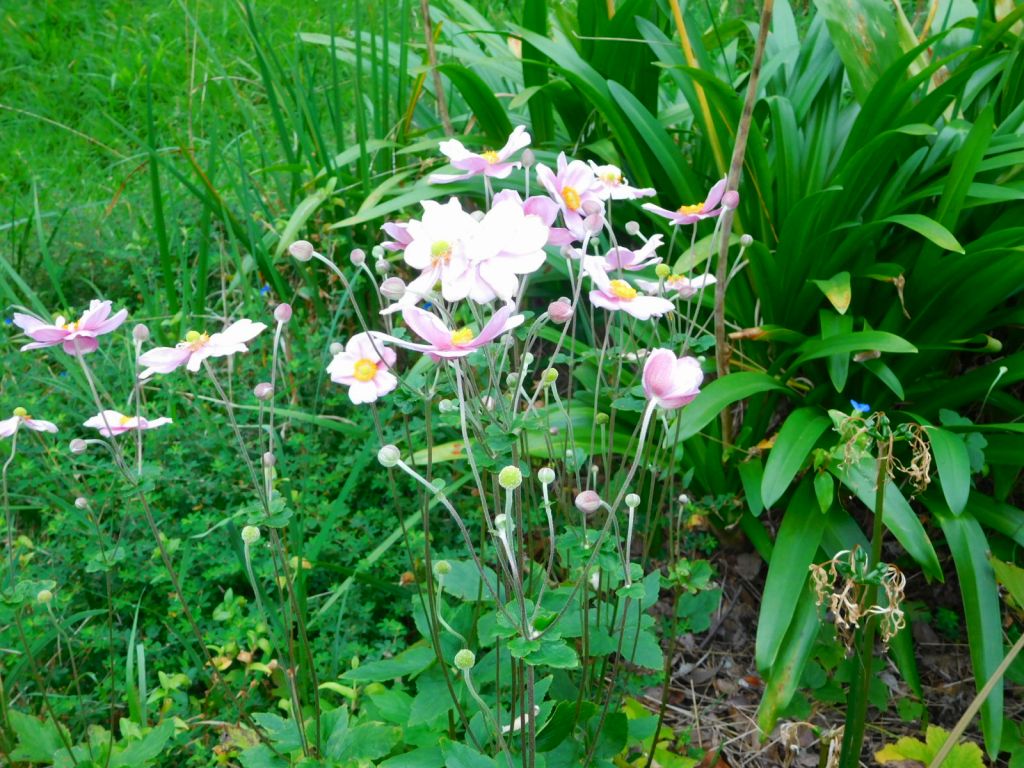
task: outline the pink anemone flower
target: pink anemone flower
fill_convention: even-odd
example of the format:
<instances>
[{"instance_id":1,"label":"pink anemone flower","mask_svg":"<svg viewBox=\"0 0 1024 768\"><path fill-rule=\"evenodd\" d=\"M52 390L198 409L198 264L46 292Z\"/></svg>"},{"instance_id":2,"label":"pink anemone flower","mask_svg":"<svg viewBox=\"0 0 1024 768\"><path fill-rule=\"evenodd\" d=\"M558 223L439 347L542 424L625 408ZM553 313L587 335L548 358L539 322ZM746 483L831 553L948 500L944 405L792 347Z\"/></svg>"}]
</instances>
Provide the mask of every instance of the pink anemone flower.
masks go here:
<instances>
[{"instance_id":1,"label":"pink anemone flower","mask_svg":"<svg viewBox=\"0 0 1024 768\"><path fill-rule=\"evenodd\" d=\"M584 261L584 267L596 286L589 295L592 304L609 311L623 311L640 320L646 321L653 317L659 317L672 311L674 307L672 302L664 298L641 294L631 285L623 279L610 279L598 260L593 257L586 257Z\"/></svg>"},{"instance_id":2,"label":"pink anemone flower","mask_svg":"<svg viewBox=\"0 0 1024 768\"><path fill-rule=\"evenodd\" d=\"M427 311L414 307L403 310L403 318L411 330L428 343L426 344L412 343L386 336L394 344L410 349L428 354L433 360L452 359L466 356L489 343L502 334L517 327L523 323L525 318L522 314L512 315L513 307L509 304L498 308L477 335L473 330L465 326L451 331L439 318Z\"/></svg>"},{"instance_id":3,"label":"pink anemone flower","mask_svg":"<svg viewBox=\"0 0 1024 768\"><path fill-rule=\"evenodd\" d=\"M343 351L334 357L327 369L332 381L347 386L350 400L355 404L371 403L394 390L398 384L398 378L388 370L394 367L396 360L396 351L384 346L382 339L373 337L366 333L359 333L348 340Z\"/></svg>"},{"instance_id":4,"label":"pink anemone flower","mask_svg":"<svg viewBox=\"0 0 1024 768\"><path fill-rule=\"evenodd\" d=\"M551 197L560 207L566 227L578 240L584 236L583 217L583 205L588 201L595 201L603 207L601 188L592 169L585 163L579 160L567 161L564 152L559 154L557 161L557 172L540 163L536 170L538 180Z\"/></svg>"},{"instance_id":5,"label":"pink anemone flower","mask_svg":"<svg viewBox=\"0 0 1024 768\"><path fill-rule=\"evenodd\" d=\"M654 235L639 249L635 251L624 247L616 247L609 250L604 259L603 264L604 269L608 271L622 270L637 271L659 263L663 260L654 253L662 245L662 235Z\"/></svg>"},{"instance_id":6,"label":"pink anemone flower","mask_svg":"<svg viewBox=\"0 0 1024 768\"><path fill-rule=\"evenodd\" d=\"M59 429L51 422L39 419L33 419L27 412L25 408L18 407L13 410L13 414L10 418L0 421L0 438L5 438L13 436L21 425L33 431L56 433Z\"/></svg>"},{"instance_id":7,"label":"pink anemone flower","mask_svg":"<svg viewBox=\"0 0 1024 768\"><path fill-rule=\"evenodd\" d=\"M662 294L669 295L675 294L675 298L690 299L703 289L715 284L717 280L714 275L706 274L691 279L677 274L670 274L662 283L653 281L637 280L637 285L647 293L658 295Z\"/></svg>"},{"instance_id":8,"label":"pink anemone flower","mask_svg":"<svg viewBox=\"0 0 1024 768\"><path fill-rule=\"evenodd\" d=\"M670 349L660 348L652 351L646 359L642 375L642 385L647 398L656 405L669 410L677 409L691 402L699 393L699 388L703 380L703 374L699 362L691 356L677 357Z\"/></svg>"},{"instance_id":9,"label":"pink anemone flower","mask_svg":"<svg viewBox=\"0 0 1024 768\"><path fill-rule=\"evenodd\" d=\"M85 421L82 425L97 429L102 436L107 437L116 436L132 430L144 430L153 429L171 423L172 419L165 417L148 420L143 417L129 416L112 409L107 409Z\"/></svg>"},{"instance_id":10,"label":"pink anemone flower","mask_svg":"<svg viewBox=\"0 0 1024 768\"><path fill-rule=\"evenodd\" d=\"M652 203L645 203L642 207L646 210L668 219L673 226L695 224L705 219L716 217L722 213L724 209L721 203L726 190L726 179L724 178L712 186L704 202L690 205L683 205L674 211L663 208Z\"/></svg>"},{"instance_id":11,"label":"pink anemone flower","mask_svg":"<svg viewBox=\"0 0 1024 768\"><path fill-rule=\"evenodd\" d=\"M210 335L192 330L187 333L184 340L180 342L174 347L160 347L152 349L139 357L140 365L146 366L138 378L145 380L155 373L167 374L184 365L190 372L197 372L206 358L230 356L238 352L248 351L246 344L266 329L267 325L242 318L220 332Z\"/></svg>"},{"instance_id":12,"label":"pink anemone flower","mask_svg":"<svg viewBox=\"0 0 1024 768\"><path fill-rule=\"evenodd\" d=\"M462 143L454 139L444 141L439 144L440 151L448 157L452 166L465 172L458 174L432 174L428 181L433 184L453 182L480 175L501 179L508 177L512 170L521 166L521 162L508 162L508 158L514 153L530 145L531 137L526 131L524 126L517 126L510 135L504 147L496 151L492 150L476 153L467 150Z\"/></svg>"},{"instance_id":13,"label":"pink anemone flower","mask_svg":"<svg viewBox=\"0 0 1024 768\"><path fill-rule=\"evenodd\" d=\"M626 199L635 199L653 196L657 192L652 188L636 188L629 185L626 181L620 168L613 165L598 165L590 160L590 165L599 184L599 193L603 199L621 200Z\"/></svg>"},{"instance_id":14,"label":"pink anemone flower","mask_svg":"<svg viewBox=\"0 0 1024 768\"><path fill-rule=\"evenodd\" d=\"M89 307L78 320L70 323L62 316L58 316L53 323L48 323L32 315L19 313L13 314L13 323L23 330L33 341L21 347L22 351L44 348L62 344L64 351L72 355L86 354L95 351L98 347L97 336L109 333L119 327L127 319L127 310L123 309L111 316L112 305L110 301L92 300Z\"/></svg>"},{"instance_id":15,"label":"pink anemone flower","mask_svg":"<svg viewBox=\"0 0 1024 768\"><path fill-rule=\"evenodd\" d=\"M553 226L560 210L559 205L549 197L544 195L538 195L530 196L524 201L516 190L508 189L495 194L492 205L507 201L513 201L520 206L525 214L537 216L548 229L547 245L558 246L569 244L575 242L577 238L567 229Z\"/></svg>"}]
</instances>

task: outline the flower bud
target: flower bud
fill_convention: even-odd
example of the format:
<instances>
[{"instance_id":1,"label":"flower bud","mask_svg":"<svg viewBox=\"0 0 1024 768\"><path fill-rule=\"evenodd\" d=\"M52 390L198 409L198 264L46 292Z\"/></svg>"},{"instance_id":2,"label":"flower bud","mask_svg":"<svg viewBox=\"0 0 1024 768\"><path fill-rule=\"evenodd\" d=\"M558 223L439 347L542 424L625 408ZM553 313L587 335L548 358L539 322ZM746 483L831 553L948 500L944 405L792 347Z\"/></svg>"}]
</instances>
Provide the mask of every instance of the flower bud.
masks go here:
<instances>
[{"instance_id":1,"label":"flower bud","mask_svg":"<svg viewBox=\"0 0 1024 768\"><path fill-rule=\"evenodd\" d=\"M518 372L513 371L506 375L505 379L505 383L506 387L511 388L515 387L519 380L519 376Z\"/></svg>"},{"instance_id":2,"label":"flower bud","mask_svg":"<svg viewBox=\"0 0 1024 768\"><path fill-rule=\"evenodd\" d=\"M737 191L733 190L728 190L723 196L721 202L722 207L726 209L734 209L738 207L739 201L739 195Z\"/></svg>"},{"instance_id":3,"label":"flower bud","mask_svg":"<svg viewBox=\"0 0 1024 768\"><path fill-rule=\"evenodd\" d=\"M446 560L439 560L434 563L433 570L435 576L442 577L451 573L452 567L450 563Z\"/></svg>"},{"instance_id":4,"label":"flower bud","mask_svg":"<svg viewBox=\"0 0 1024 768\"><path fill-rule=\"evenodd\" d=\"M599 510L603 503L601 498L595 491L587 490L578 494L575 499L575 505L578 510L587 515L591 514Z\"/></svg>"},{"instance_id":5,"label":"flower bud","mask_svg":"<svg viewBox=\"0 0 1024 768\"><path fill-rule=\"evenodd\" d=\"M528 352L523 355L523 365L526 367L532 365L535 360L535 356L531 353Z\"/></svg>"},{"instance_id":6,"label":"flower bud","mask_svg":"<svg viewBox=\"0 0 1024 768\"><path fill-rule=\"evenodd\" d=\"M400 277L389 277L383 281L380 287L380 291L383 296L392 300L397 300L402 298L406 291L406 284Z\"/></svg>"},{"instance_id":7,"label":"flower bud","mask_svg":"<svg viewBox=\"0 0 1024 768\"><path fill-rule=\"evenodd\" d=\"M268 382L262 382L255 385L253 392L256 398L261 401L266 401L272 398L274 391L273 385Z\"/></svg>"},{"instance_id":8,"label":"flower bud","mask_svg":"<svg viewBox=\"0 0 1024 768\"><path fill-rule=\"evenodd\" d=\"M389 444L384 446L379 450L377 458L381 465L388 468L396 466L402 458L399 450L394 444Z\"/></svg>"},{"instance_id":9,"label":"flower bud","mask_svg":"<svg viewBox=\"0 0 1024 768\"><path fill-rule=\"evenodd\" d=\"M336 356L340 354L344 351L344 347L341 343L337 342L333 342L329 347L329 351L332 356Z\"/></svg>"},{"instance_id":10,"label":"flower bud","mask_svg":"<svg viewBox=\"0 0 1024 768\"><path fill-rule=\"evenodd\" d=\"M485 410L489 412L493 411L497 404L496 399L492 396L488 395L481 400Z\"/></svg>"},{"instance_id":11,"label":"flower bud","mask_svg":"<svg viewBox=\"0 0 1024 768\"><path fill-rule=\"evenodd\" d=\"M555 324L563 324L569 321L573 315L573 307L569 300L565 298L561 298L556 301L549 304L547 311L549 317Z\"/></svg>"},{"instance_id":12,"label":"flower bud","mask_svg":"<svg viewBox=\"0 0 1024 768\"><path fill-rule=\"evenodd\" d=\"M70 441L69 447L72 454L81 454L87 451L88 446L85 440L77 438Z\"/></svg>"},{"instance_id":13,"label":"flower bud","mask_svg":"<svg viewBox=\"0 0 1024 768\"><path fill-rule=\"evenodd\" d=\"M594 419L596 424L600 426L608 423L609 419L608 414L602 412L595 415Z\"/></svg>"},{"instance_id":14,"label":"flower bud","mask_svg":"<svg viewBox=\"0 0 1024 768\"><path fill-rule=\"evenodd\" d=\"M603 214L603 206L597 200L587 200L582 203L581 208L584 216L600 215Z\"/></svg>"},{"instance_id":15,"label":"flower bud","mask_svg":"<svg viewBox=\"0 0 1024 768\"><path fill-rule=\"evenodd\" d=\"M142 343L150 339L150 332L147 326L141 323L135 325L132 332L133 338L136 342Z\"/></svg>"},{"instance_id":16,"label":"flower bud","mask_svg":"<svg viewBox=\"0 0 1024 768\"><path fill-rule=\"evenodd\" d=\"M446 399L441 399L438 404L439 411L442 413L448 413L454 411L456 407L452 400Z\"/></svg>"},{"instance_id":17,"label":"flower bud","mask_svg":"<svg viewBox=\"0 0 1024 768\"><path fill-rule=\"evenodd\" d=\"M604 226L604 217L600 212L586 216L583 220L583 228L592 235L596 235L600 233Z\"/></svg>"},{"instance_id":18,"label":"flower bud","mask_svg":"<svg viewBox=\"0 0 1024 768\"><path fill-rule=\"evenodd\" d=\"M529 148L525 148L521 154L521 162L524 168L529 168L536 164L536 154Z\"/></svg>"},{"instance_id":19,"label":"flower bud","mask_svg":"<svg viewBox=\"0 0 1024 768\"><path fill-rule=\"evenodd\" d=\"M633 236L637 236L640 231L640 226L638 222L630 220L625 225L625 230L628 235Z\"/></svg>"},{"instance_id":20,"label":"flower bud","mask_svg":"<svg viewBox=\"0 0 1024 768\"><path fill-rule=\"evenodd\" d=\"M385 257L386 253L385 249L380 245L375 245L371 250L371 255L375 261L379 260Z\"/></svg>"},{"instance_id":21,"label":"flower bud","mask_svg":"<svg viewBox=\"0 0 1024 768\"><path fill-rule=\"evenodd\" d=\"M263 453L262 458L262 462L263 466L268 468L272 467L276 465L276 456L272 452L268 451Z\"/></svg>"},{"instance_id":22,"label":"flower bud","mask_svg":"<svg viewBox=\"0 0 1024 768\"><path fill-rule=\"evenodd\" d=\"M659 263L655 268L655 273L657 277L661 279L665 279L669 277L671 273L671 268L667 264L663 263Z\"/></svg>"},{"instance_id":23,"label":"flower bud","mask_svg":"<svg viewBox=\"0 0 1024 768\"><path fill-rule=\"evenodd\" d=\"M627 494L624 500L627 507L631 509L635 509L639 506L641 502L641 497L635 493L631 493Z\"/></svg>"},{"instance_id":24,"label":"flower bud","mask_svg":"<svg viewBox=\"0 0 1024 768\"><path fill-rule=\"evenodd\" d=\"M89 504L88 499L80 496L75 499L74 504L76 508L80 510L84 510L88 508Z\"/></svg>"},{"instance_id":25,"label":"flower bud","mask_svg":"<svg viewBox=\"0 0 1024 768\"><path fill-rule=\"evenodd\" d=\"M691 501L687 494L680 494L677 499L678 502L683 505L687 504Z\"/></svg>"},{"instance_id":26,"label":"flower bud","mask_svg":"<svg viewBox=\"0 0 1024 768\"><path fill-rule=\"evenodd\" d=\"M740 245L745 248L751 246L753 242L752 236L748 234L743 234L740 238Z\"/></svg>"},{"instance_id":27,"label":"flower bud","mask_svg":"<svg viewBox=\"0 0 1024 768\"><path fill-rule=\"evenodd\" d=\"M462 649L455 654L454 661L455 667L460 670L465 671L472 669L475 664L475 656L473 652L468 649Z\"/></svg>"},{"instance_id":28,"label":"flower bud","mask_svg":"<svg viewBox=\"0 0 1024 768\"><path fill-rule=\"evenodd\" d=\"M506 532L506 528L513 529L514 527L508 517L504 514L499 514L494 517L493 522L495 532L500 533Z\"/></svg>"},{"instance_id":29,"label":"flower bud","mask_svg":"<svg viewBox=\"0 0 1024 768\"><path fill-rule=\"evenodd\" d=\"M384 259L378 259L375 264L375 270L378 274L383 275L387 274L390 271L391 267L390 263Z\"/></svg>"},{"instance_id":30,"label":"flower bud","mask_svg":"<svg viewBox=\"0 0 1024 768\"><path fill-rule=\"evenodd\" d=\"M553 385L558 380L558 371L554 368L548 368L543 371L542 378L545 385Z\"/></svg>"},{"instance_id":31,"label":"flower bud","mask_svg":"<svg viewBox=\"0 0 1024 768\"><path fill-rule=\"evenodd\" d=\"M351 250L350 257L350 261L354 267L360 267L366 262L366 255L364 250L359 248Z\"/></svg>"},{"instance_id":32,"label":"flower bud","mask_svg":"<svg viewBox=\"0 0 1024 768\"><path fill-rule=\"evenodd\" d=\"M506 490L513 490L517 488L521 485L523 478L521 470L517 466L511 465L503 467L498 474L498 482L500 486Z\"/></svg>"},{"instance_id":33,"label":"flower bud","mask_svg":"<svg viewBox=\"0 0 1024 768\"><path fill-rule=\"evenodd\" d=\"M48 589L43 589L38 592L36 597L37 601L41 604L47 604L51 602L53 598L53 593Z\"/></svg>"},{"instance_id":34,"label":"flower bud","mask_svg":"<svg viewBox=\"0 0 1024 768\"><path fill-rule=\"evenodd\" d=\"M281 324L288 323L292 316L292 308L290 304L286 303L282 303L277 306L274 311L274 317L277 322Z\"/></svg>"},{"instance_id":35,"label":"flower bud","mask_svg":"<svg viewBox=\"0 0 1024 768\"><path fill-rule=\"evenodd\" d=\"M247 545L251 545L258 541L261 537L260 529L256 526L252 525L247 525L242 528L241 535L242 541Z\"/></svg>"},{"instance_id":36,"label":"flower bud","mask_svg":"<svg viewBox=\"0 0 1024 768\"><path fill-rule=\"evenodd\" d=\"M311 243L305 240L298 240L288 245L288 251L292 257L301 262L307 262L312 259L315 251Z\"/></svg>"},{"instance_id":37,"label":"flower bud","mask_svg":"<svg viewBox=\"0 0 1024 768\"><path fill-rule=\"evenodd\" d=\"M544 467L538 470L537 476L540 482L544 485L549 485L555 481L555 473L553 469L549 467Z\"/></svg>"}]
</instances>

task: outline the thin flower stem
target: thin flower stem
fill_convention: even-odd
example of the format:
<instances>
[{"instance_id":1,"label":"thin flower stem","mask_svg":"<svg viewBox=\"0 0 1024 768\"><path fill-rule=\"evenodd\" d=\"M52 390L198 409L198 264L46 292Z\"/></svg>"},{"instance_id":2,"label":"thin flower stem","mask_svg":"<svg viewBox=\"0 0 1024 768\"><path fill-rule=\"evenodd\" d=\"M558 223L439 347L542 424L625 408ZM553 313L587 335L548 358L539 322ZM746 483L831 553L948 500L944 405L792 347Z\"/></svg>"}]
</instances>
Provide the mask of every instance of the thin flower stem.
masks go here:
<instances>
[{"instance_id":1,"label":"thin flower stem","mask_svg":"<svg viewBox=\"0 0 1024 768\"><path fill-rule=\"evenodd\" d=\"M16 455L18 430L16 428L12 437L11 452L3 466L1 476L2 494L5 517L6 535L6 542L9 564L9 575L10 581L9 588L13 589L16 582L16 570L13 533L13 514L10 506L8 482L8 470Z\"/></svg>"},{"instance_id":2,"label":"thin flower stem","mask_svg":"<svg viewBox=\"0 0 1024 768\"><path fill-rule=\"evenodd\" d=\"M480 709L481 713L495 732L496 742L506 758L508 762L509 768L512 768L513 764L512 756L504 739L501 729L495 719L491 709L482 698L477 691L473 683L471 674L469 668L463 671L463 677L469 693Z\"/></svg>"}]
</instances>

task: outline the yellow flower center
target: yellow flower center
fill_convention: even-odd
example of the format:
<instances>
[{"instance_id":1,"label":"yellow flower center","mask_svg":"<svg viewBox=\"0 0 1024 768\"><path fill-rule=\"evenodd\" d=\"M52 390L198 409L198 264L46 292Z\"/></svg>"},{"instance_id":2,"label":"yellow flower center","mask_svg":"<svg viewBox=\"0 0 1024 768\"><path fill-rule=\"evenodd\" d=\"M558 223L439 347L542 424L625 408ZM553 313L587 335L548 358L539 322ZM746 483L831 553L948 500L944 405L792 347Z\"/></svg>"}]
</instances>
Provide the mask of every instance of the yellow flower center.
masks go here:
<instances>
[{"instance_id":1,"label":"yellow flower center","mask_svg":"<svg viewBox=\"0 0 1024 768\"><path fill-rule=\"evenodd\" d=\"M437 241L432 244L431 252L432 266L436 266L442 261L447 265L451 261L452 251L451 244L447 241Z\"/></svg>"},{"instance_id":2,"label":"yellow flower center","mask_svg":"<svg viewBox=\"0 0 1024 768\"><path fill-rule=\"evenodd\" d=\"M581 205L581 199L577 190L570 186L566 186L561 191L561 195L567 207L570 211L575 211L579 209Z\"/></svg>"},{"instance_id":3,"label":"yellow flower center","mask_svg":"<svg viewBox=\"0 0 1024 768\"><path fill-rule=\"evenodd\" d=\"M676 274L672 274L667 278L666 282L670 284L681 282L684 279L682 275Z\"/></svg>"},{"instance_id":4,"label":"yellow flower center","mask_svg":"<svg viewBox=\"0 0 1024 768\"><path fill-rule=\"evenodd\" d=\"M500 158L497 152L492 150L488 150L481 153L481 157L483 157L490 164L494 164L499 162Z\"/></svg>"},{"instance_id":5,"label":"yellow flower center","mask_svg":"<svg viewBox=\"0 0 1024 768\"><path fill-rule=\"evenodd\" d=\"M353 375L356 380L362 382L367 382L373 380L378 371L377 363L370 359L364 358L357 361L354 366L354 371Z\"/></svg>"},{"instance_id":6,"label":"yellow flower center","mask_svg":"<svg viewBox=\"0 0 1024 768\"><path fill-rule=\"evenodd\" d=\"M474 332L469 328L464 327L451 333L451 343L457 346L463 345L473 340L474 336Z\"/></svg>"},{"instance_id":7,"label":"yellow flower center","mask_svg":"<svg viewBox=\"0 0 1024 768\"><path fill-rule=\"evenodd\" d=\"M631 286L624 280L616 279L610 281L610 290L613 295L625 301L630 301L636 298L638 294L637 290Z\"/></svg>"},{"instance_id":8,"label":"yellow flower center","mask_svg":"<svg viewBox=\"0 0 1024 768\"><path fill-rule=\"evenodd\" d=\"M132 417L126 415L122 415L119 420L119 425L124 426L132 421Z\"/></svg>"},{"instance_id":9,"label":"yellow flower center","mask_svg":"<svg viewBox=\"0 0 1024 768\"><path fill-rule=\"evenodd\" d=\"M70 331L78 331L80 323L78 320L74 322L65 324L61 327L65 330Z\"/></svg>"},{"instance_id":10,"label":"yellow flower center","mask_svg":"<svg viewBox=\"0 0 1024 768\"><path fill-rule=\"evenodd\" d=\"M600 175L600 179L606 184L610 186L617 186L624 183L624 178L621 174L610 171Z\"/></svg>"},{"instance_id":11,"label":"yellow flower center","mask_svg":"<svg viewBox=\"0 0 1024 768\"><path fill-rule=\"evenodd\" d=\"M704 209L704 203L698 203L691 205L683 205L678 208L678 213L683 214L689 214L689 215L702 213Z\"/></svg>"},{"instance_id":12,"label":"yellow flower center","mask_svg":"<svg viewBox=\"0 0 1024 768\"><path fill-rule=\"evenodd\" d=\"M206 332L201 333L190 329L185 336L185 341L193 350L197 350L202 347L205 343L209 341L209 336Z\"/></svg>"},{"instance_id":13,"label":"yellow flower center","mask_svg":"<svg viewBox=\"0 0 1024 768\"><path fill-rule=\"evenodd\" d=\"M13 415L20 418L25 419L30 418L25 408L21 407L16 407L13 411Z\"/></svg>"}]
</instances>

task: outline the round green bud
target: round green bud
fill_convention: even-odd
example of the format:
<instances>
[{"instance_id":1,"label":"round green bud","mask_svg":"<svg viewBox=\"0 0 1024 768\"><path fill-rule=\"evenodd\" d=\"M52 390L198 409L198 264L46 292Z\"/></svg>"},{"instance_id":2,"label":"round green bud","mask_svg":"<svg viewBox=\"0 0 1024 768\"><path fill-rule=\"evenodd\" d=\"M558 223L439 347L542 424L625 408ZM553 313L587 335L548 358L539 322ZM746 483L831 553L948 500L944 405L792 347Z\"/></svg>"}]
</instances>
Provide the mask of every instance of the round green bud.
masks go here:
<instances>
[{"instance_id":1,"label":"round green bud","mask_svg":"<svg viewBox=\"0 0 1024 768\"><path fill-rule=\"evenodd\" d=\"M507 490L513 490L517 488L521 485L523 478L521 470L516 466L512 465L508 465L501 470L498 475L498 482L501 487Z\"/></svg>"},{"instance_id":2,"label":"round green bud","mask_svg":"<svg viewBox=\"0 0 1024 768\"><path fill-rule=\"evenodd\" d=\"M603 425L608 423L609 419L608 415L605 413L598 413L595 417L595 423L598 425Z\"/></svg>"},{"instance_id":3,"label":"round green bud","mask_svg":"<svg viewBox=\"0 0 1024 768\"><path fill-rule=\"evenodd\" d=\"M468 649L462 649L454 656L454 666L460 670L465 671L472 669L475 664L475 654Z\"/></svg>"},{"instance_id":4,"label":"round green bud","mask_svg":"<svg viewBox=\"0 0 1024 768\"><path fill-rule=\"evenodd\" d=\"M434 565L433 569L435 576L442 577L451 573L452 567L450 563L446 560L438 560Z\"/></svg>"},{"instance_id":5,"label":"round green bud","mask_svg":"<svg viewBox=\"0 0 1024 768\"><path fill-rule=\"evenodd\" d=\"M378 460L381 465L388 468L396 466L402 458L399 450L394 444L389 444L382 447L378 453Z\"/></svg>"},{"instance_id":6,"label":"round green bud","mask_svg":"<svg viewBox=\"0 0 1024 768\"><path fill-rule=\"evenodd\" d=\"M549 467L543 467L538 472L537 477L543 485L549 485L555 481L555 473L553 469Z\"/></svg>"},{"instance_id":7,"label":"round green bud","mask_svg":"<svg viewBox=\"0 0 1024 768\"><path fill-rule=\"evenodd\" d=\"M751 235L747 234L743 234L740 238L740 243L742 247L748 247L753 244L753 239Z\"/></svg>"},{"instance_id":8,"label":"round green bud","mask_svg":"<svg viewBox=\"0 0 1024 768\"><path fill-rule=\"evenodd\" d=\"M656 276L661 279L665 279L669 277L671 273L671 269L667 264L663 263L659 263L655 269Z\"/></svg>"},{"instance_id":9,"label":"round green bud","mask_svg":"<svg viewBox=\"0 0 1024 768\"><path fill-rule=\"evenodd\" d=\"M641 502L641 497L635 493L631 493L627 494L624 500L627 507L631 509L635 509L639 506Z\"/></svg>"},{"instance_id":10,"label":"round green bud","mask_svg":"<svg viewBox=\"0 0 1024 768\"><path fill-rule=\"evenodd\" d=\"M47 604L51 602L53 598L53 594L50 590L46 589L41 589L37 594L37 601L42 604Z\"/></svg>"},{"instance_id":11,"label":"round green bud","mask_svg":"<svg viewBox=\"0 0 1024 768\"><path fill-rule=\"evenodd\" d=\"M558 377L558 371L554 368L550 368L545 369L543 373L543 382L548 385L552 385L557 381Z\"/></svg>"},{"instance_id":12,"label":"round green bud","mask_svg":"<svg viewBox=\"0 0 1024 768\"><path fill-rule=\"evenodd\" d=\"M241 532L241 538L246 545L252 545L260 539L261 535L260 529L256 526L252 525L245 525Z\"/></svg>"}]
</instances>

